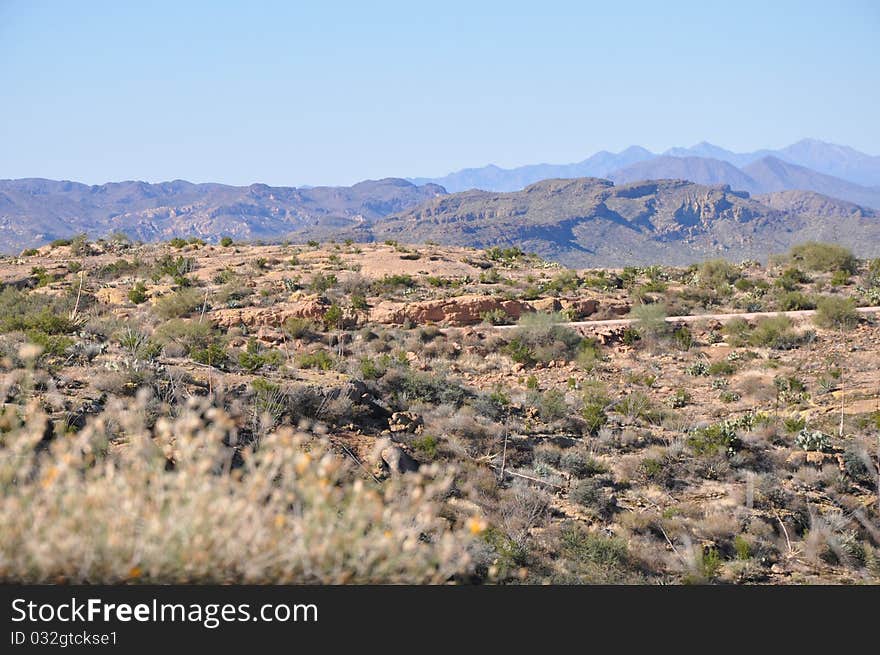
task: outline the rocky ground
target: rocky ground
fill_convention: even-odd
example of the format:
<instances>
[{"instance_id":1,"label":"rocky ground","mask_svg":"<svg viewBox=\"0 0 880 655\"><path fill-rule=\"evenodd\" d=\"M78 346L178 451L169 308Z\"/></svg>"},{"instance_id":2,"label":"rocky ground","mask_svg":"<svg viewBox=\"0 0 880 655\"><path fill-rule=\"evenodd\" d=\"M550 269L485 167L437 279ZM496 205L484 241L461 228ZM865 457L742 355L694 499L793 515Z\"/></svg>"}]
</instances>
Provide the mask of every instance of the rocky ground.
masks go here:
<instances>
[{"instance_id":1,"label":"rocky ground","mask_svg":"<svg viewBox=\"0 0 880 655\"><path fill-rule=\"evenodd\" d=\"M472 249L398 244L206 245L199 242L152 245L100 242L47 246L32 254L0 260L0 352L5 416L19 411L35 396L50 416L46 439L63 439L99 417L115 398L133 398L147 388L152 421L173 414L192 397L210 397L233 415L243 445L284 423L316 426L367 480L382 481L435 462L456 469L456 491L448 499L448 517L481 516L470 580L494 582L616 582L847 583L880 581L878 466L880 462L880 328L874 315L853 308L880 304L880 264L855 260L844 251L817 245L773 259L770 264L710 262L686 268L645 267L609 270L570 270L511 249ZM818 306L816 315L717 320L712 314L805 310ZM632 324L592 326L591 320L633 318ZM705 316L680 324L668 316Z\"/></svg>"}]
</instances>

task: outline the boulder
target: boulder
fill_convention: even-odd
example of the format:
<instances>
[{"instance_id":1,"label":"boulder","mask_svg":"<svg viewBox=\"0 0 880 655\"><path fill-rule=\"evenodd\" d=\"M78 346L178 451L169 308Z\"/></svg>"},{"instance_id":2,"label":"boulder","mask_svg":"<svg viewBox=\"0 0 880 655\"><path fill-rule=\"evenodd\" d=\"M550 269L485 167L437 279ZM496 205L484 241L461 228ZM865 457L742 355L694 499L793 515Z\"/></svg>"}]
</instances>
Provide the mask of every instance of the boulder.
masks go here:
<instances>
[{"instance_id":1,"label":"boulder","mask_svg":"<svg viewBox=\"0 0 880 655\"><path fill-rule=\"evenodd\" d=\"M419 463L399 447L394 445L390 445L381 450L381 459L385 466L394 474L401 474L409 472L416 472L419 468Z\"/></svg>"},{"instance_id":2,"label":"boulder","mask_svg":"<svg viewBox=\"0 0 880 655\"><path fill-rule=\"evenodd\" d=\"M567 310L571 315L573 320L581 320L595 314L599 308L599 301L595 299L576 299L572 300L563 300L561 304L563 310Z\"/></svg>"}]
</instances>

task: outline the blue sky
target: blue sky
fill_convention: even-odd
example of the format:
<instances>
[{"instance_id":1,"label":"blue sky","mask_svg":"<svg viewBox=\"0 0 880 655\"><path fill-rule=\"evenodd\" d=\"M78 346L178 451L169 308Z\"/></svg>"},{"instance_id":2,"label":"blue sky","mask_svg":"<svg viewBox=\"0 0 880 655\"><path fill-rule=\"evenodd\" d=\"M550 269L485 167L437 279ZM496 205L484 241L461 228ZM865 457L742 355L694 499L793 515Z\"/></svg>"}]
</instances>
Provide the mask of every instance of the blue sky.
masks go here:
<instances>
[{"instance_id":1,"label":"blue sky","mask_svg":"<svg viewBox=\"0 0 880 655\"><path fill-rule=\"evenodd\" d=\"M635 143L654 150L706 140L738 151L780 146L811 136L880 155L880 45L880 4L871 0L843 2L454 2L185 2L55 2L0 0L0 178L35 176L99 183L122 179L214 181L241 185L256 181L279 185L340 184L389 176L434 176L467 166L575 162L600 149L618 150Z\"/></svg>"}]
</instances>

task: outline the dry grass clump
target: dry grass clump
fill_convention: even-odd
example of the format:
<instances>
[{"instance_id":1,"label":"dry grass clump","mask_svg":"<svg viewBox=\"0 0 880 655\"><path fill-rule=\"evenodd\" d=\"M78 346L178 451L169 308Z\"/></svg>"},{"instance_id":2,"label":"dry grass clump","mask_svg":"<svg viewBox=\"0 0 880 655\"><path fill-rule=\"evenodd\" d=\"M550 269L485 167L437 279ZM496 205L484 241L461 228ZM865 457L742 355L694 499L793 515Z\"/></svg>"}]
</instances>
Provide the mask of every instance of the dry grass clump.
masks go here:
<instances>
[{"instance_id":1,"label":"dry grass clump","mask_svg":"<svg viewBox=\"0 0 880 655\"><path fill-rule=\"evenodd\" d=\"M284 428L265 436L255 445L237 451L223 443L235 439L235 425L224 412L201 401L189 404L176 419L159 418L152 432L144 426L145 394L132 409L117 403L75 435L63 435L40 447L48 420L36 405L27 408L25 423L6 413L0 433L0 580L22 582L157 583L442 583L469 571L469 532L439 517L440 500L452 478L431 467L378 485L362 479L321 438Z\"/></svg>"}]
</instances>

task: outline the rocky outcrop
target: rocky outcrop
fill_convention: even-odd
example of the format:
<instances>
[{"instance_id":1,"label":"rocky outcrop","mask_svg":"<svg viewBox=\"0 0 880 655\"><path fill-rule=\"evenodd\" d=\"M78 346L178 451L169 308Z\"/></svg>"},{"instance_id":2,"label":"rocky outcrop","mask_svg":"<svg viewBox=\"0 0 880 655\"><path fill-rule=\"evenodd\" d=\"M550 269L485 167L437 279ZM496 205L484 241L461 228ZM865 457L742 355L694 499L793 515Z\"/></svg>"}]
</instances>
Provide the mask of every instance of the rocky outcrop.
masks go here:
<instances>
[{"instance_id":1,"label":"rocky outcrop","mask_svg":"<svg viewBox=\"0 0 880 655\"><path fill-rule=\"evenodd\" d=\"M391 324L402 324L408 321L418 324L432 323L453 326L467 326L481 323L487 313L503 311L514 321L523 314L535 310L530 304L515 300L505 300L484 296L462 296L460 297L407 304L387 302L383 301L373 308L369 319L373 322Z\"/></svg>"},{"instance_id":2,"label":"rocky outcrop","mask_svg":"<svg viewBox=\"0 0 880 655\"><path fill-rule=\"evenodd\" d=\"M421 417L413 412L404 411L402 412L394 412L389 420L389 428L392 433L407 432L415 434L420 434L423 429L423 422Z\"/></svg>"},{"instance_id":3,"label":"rocky outcrop","mask_svg":"<svg viewBox=\"0 0 880 655\"><path fill-rule=\"evenodd\" d=\"M264 327L280 327L288 318L302 318L316 320L322 319L330 305L316 297L313 297L268 307L249 307L230 309L216 309L211 312L211 317L219 327L226 328L243 325L249 328Z\"/></svg>"}]
</instances>

